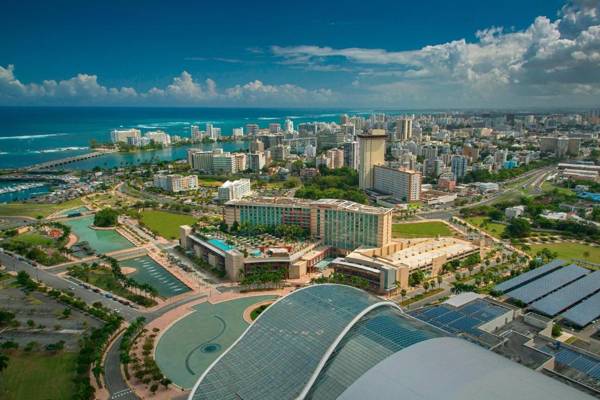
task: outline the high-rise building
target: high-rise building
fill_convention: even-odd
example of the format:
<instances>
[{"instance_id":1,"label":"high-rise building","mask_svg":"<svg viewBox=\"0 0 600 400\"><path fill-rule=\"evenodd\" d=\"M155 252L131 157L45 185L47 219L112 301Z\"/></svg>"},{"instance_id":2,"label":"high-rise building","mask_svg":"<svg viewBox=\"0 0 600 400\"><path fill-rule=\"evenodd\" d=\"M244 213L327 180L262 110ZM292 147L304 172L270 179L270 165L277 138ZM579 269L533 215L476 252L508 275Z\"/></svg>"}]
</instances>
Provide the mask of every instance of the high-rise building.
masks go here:
<instances>
[{"instance_id":1,"label":"high-rise building","mask_svg":"<svg viewBox=\"0 0 600 400\"><path fill-rule=\"evenodd\" d=\"M424 172L426 176L436 178L442 174L443 170L444 164L442 160L438 158L433 158L435 159L426 159L424 163Z\"/></svg>"},{"instance_id":2,"label":"high-rise building","mask_svg":"<svg viewBox=\"0 0 600 400\"><path fill-rule=\"evenodd\" d=\"M251 142L250 143L250 152L256 153L257 152L264 152L265 148L264 143L258 139L256 139Z\"/></svg>"},{"instance_id":3,"label":"high-rise building","mask_svg":"<svg viewBox=\"0 0 600 400\"><path fill-rule=\"evenodd\" d=\"M373 188L373 167L376 165L383 165L385 162L385 148L386 134L384 129L374 129L368 134L362 134L358 136L360 160L359 167L359 187L362 189L369 189Z\"/></svg>"},{"instance_id":4,"label":"high-rise building","mask_svg":"<svg viewBox=\"0 0 600 400\"><path fill-rule=\"evenodd\" d=\"M246 130L246 135L257 135L260 129L259 125L255 124L246 124L245 128Z\"/></svg>"},{"instance_id":5,"label":"high-rise building","mask_svg":"<svg viewBox=\"0 0 600 400\"><path fill-rule=\"evenodd\" d=\"M293 133L294 131L294 124L292 120L288 119L286 119L284 123L284 129L286 133Z\"/></svg>"},{"instance_id":6,"label":"high-rise building","mask_svg":"<svg viewBox=\"0 0 600 400\"><path fill-rule=\"evenodd\" d=\"M150 131L145 133L144 136L149 140L155 144L159 144L163 146L169 146L171 143L171 139L170 135L163 131L159 130L155 131Z\"/></svg>"},{"instance_id":7,"label":"high-rise building","mask_svg":"<svg viewBox=\"0 0 600 400\"><path fill-rule=\"evenodd\" d=\"M247 168L252 170L253 171L257 172L261 170L266 164L266 157L264 152L254 152L256 153L252 153L248 154L248 163Z\"/></svg>"},{"instance_id":8,"label":"high-rise building","mask_svg":"<svg viewBox=\"0 0 600 400\"><path fill-rule=\"evenodd\" d=\"M317 150L315 146L311 144L309 144L305 147L304 152L305 157L309 158L313 158L316 157Z\"/></svg>"},{"instance_id":9,"label":"high-rise building","mask_svg":"<svg viewBox=\"0 0 600 400\"><path fill-rule=\"evenodd\" d=\"M378 165L374 167L374 189L382 193L391 195L396 199L407 202L420 200L421 184L421 174L417 171L402 169L391 168L386 166Z\"/></svg>"},{"instance_id":10,"label":"high-rise building","mask_svg":"<svg viewBox=\"0 0 600 400\"><path fill-rule=\"evenodd\" d=\"M468 162L467 158L459 155L452 156L451 166L451 170L456 180L462 179L466 175Z\"/></svg>"},{"instance_id":11,"label":"high-rise building","mask_svg":"<svg viewBox=\"0 0 600 400\"><path fill-rule=\"evenodd\" d=\"M272 133L279 133L281 130L281 125L278 123L270 123L269 126L269 132Z\"/></svg>"},{"instance_id":12,"label":"high-rise building","mask_svg":"<svg viewBox=\"0 0 600 400\"><path fill-rule=\"evenodd\" d=\"M359 167L359 148L358 141L353 141L351 142L346 142L343 144L344 158L344 165L357 171Z\"/></svg>"},{"instance_id":13,"label":"high-rise building","mask_svg":"<svg viewBox=\"0 0 600 400\"><path fill-rule=\"evenodd\" d=\"M275 146L270 149L273 161L284 161L288 158L290 154L290 150L289 146L281 144Z\"/></svg>"},{"instance_id":14,"label":"high-rise building","mask_svg":"<svg viewBox=\"0 0 600 400\"><path fill-rule=\"evenodd\" d=\"M197 125L192 125L190 128L190 129L191 140L194 142L198 142L202 140L202 133Z\"/></svg>"},{"instance_id":15,"label":"high-rise building","mask_svg":"<svg viewBox=\"0 0 600 400\"><path fill-rule=\"evenodd\" d=\"M138 129L132 129L120 130L114 129L116 130L111 131L111 139L112 143L127 143L129 138L137 139L141 139L141 131Z\"/></svg>"},{"instance_id":16,"label":"high-rise building","mask_svg":"<svg viewBox=\"0 0 600 400\"><path fill-rule=\"evenodd\" d=\"M421 153L425 160L427 160L434 159L438 157L438 150L437 146L431 145L427 145L429 146L423 146L421 149Z\"/></svg>"},{"instance_id":17,"label":"high-rise building","mask_svg":"<svg viewBox=\"0 0 600 400\"><path fill-rule=\"evenodd\" d=\"M410 140L412 136L412 128L413 120L408 118L403 118L396 121L396 139L403 141Z\"/></svg>"},{"instance_id":18,"label":"high-rise building","mask_svg":"<svg viewBox=\"0 0 600 400\"><path fill-rule=\"evenodd\" d=\"M158 174L153 176L153 185L166 191L175 193L183 191L194 190L198 188L198 177L195 175L184 176L175 174L167 175Z\"/></svg>"},{"instance_id":19,"label":"high-rise building","mask_svg":"<svg viewBox=\"0 0 600 400\"><path fill-rule=\"evenodd\" d=\"M244 136L244 132L242 127L238 127L240 128L233 128L232 131L232 137L235 138L240 138Z\"/></svg>"},{"instance_id":20,"label":"high-rise building","mask_svg":"<svg viewBox=\"0 0 600 400\"><path fill-rule=\"evenodd\" d=\"M281 225L297 225L310 231L311 235L322 240L323 244L339 249L352 250L362 246L381 247L391 242L392 209L368 206L345 200L331 199L309 200L290 198L277 197L275 198L259 198L236 200L227 202L225 206L225 221L229 227L235 222L256 225L276 226Z\"/></svg>"}]
</instances>

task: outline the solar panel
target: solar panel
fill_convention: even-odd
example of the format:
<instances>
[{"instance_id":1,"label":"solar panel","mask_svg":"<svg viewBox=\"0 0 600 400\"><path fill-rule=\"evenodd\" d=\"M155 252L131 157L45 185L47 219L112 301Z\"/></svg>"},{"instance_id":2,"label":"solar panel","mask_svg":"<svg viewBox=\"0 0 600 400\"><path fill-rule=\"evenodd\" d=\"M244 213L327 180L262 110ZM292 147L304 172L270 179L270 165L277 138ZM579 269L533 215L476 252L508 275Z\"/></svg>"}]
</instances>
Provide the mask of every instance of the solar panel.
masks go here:
<instances>
[{"instance_id":1,"label":"solar panel","mask_svg":"<svg viewBox=\"0 0 600 400\"><path fill-rule=\"evenodd\" d=\"M562 266L566 264L566 262L560 259L556 259L542 266L529 271L518 276L514 278L510 279L495 286L494 290L501 292L507 292L513 290L530 282L542 276L552 272L556 270Z\"/></svg>"},{"instance_id":2,"label":"solar panel","mask_svg":"<svg viewBox=\"0 0 600 400\"><path fill-rule=\"evenodd\" d=\"M544 276L509 293L510 297L521 301L526 304L529 304L538 299L586 275L590 271L586 269L573 264L572 264Z\"/></svg>"},{"instance_id":3,"label":"solar panel","mask_svg":"<svg viewBox=\"0 0 600 400\"><path fill-rule=\"evenodd\" d=\"M585 326L600 316L600 293L596 293L596 294L573 307L563 314L563 317L568 321L580 327L584 327Z\"/></svg>"},{"instance_id":4,"label":"solar panel","mask_svg":"<svg viewBox=\"0 0 600 400\"><path fill-rule=\"evenodd\" d=\"M544 314L552 317L576 303L600 290L600 271L597 271L566 286L531 304L531 308Z\"/></svg>"}]
</instances>

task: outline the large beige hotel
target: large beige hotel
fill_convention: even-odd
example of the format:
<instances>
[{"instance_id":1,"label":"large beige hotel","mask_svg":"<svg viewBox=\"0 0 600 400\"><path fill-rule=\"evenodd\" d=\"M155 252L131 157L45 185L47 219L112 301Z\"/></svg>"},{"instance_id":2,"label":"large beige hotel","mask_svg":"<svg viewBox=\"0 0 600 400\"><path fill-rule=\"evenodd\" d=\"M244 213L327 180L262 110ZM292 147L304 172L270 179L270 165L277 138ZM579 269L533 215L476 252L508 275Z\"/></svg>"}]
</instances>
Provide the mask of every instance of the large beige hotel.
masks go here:
<instances>
[{"instance_id":1,"label":"large beige hotel","mask_svg":"<svg viewBox=\"0 0 600 400\"><path fill-rule=\"evenodd\" d=\"M324 244L340 250L350 251L361 246L370 246L381 247L391 242L392 209L364 205L345 200L331 199L309 200L283 197L273 198L264 197L229 201L225 205L225 221L229 227L235 222L256 225L278 226L283 224L290 225L297 225L309 230L313 237L322 240Z\"/></svg>"}]
</instances>

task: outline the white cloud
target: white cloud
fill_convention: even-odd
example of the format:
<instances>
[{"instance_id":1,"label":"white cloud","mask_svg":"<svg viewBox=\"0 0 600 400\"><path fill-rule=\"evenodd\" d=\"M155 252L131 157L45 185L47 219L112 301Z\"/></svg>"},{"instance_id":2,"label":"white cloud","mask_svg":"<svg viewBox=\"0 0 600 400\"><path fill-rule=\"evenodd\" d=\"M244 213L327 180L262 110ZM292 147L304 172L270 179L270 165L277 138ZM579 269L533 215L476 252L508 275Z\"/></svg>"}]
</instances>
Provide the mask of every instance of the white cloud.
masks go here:
<instances>
[{"instance_id":1,"label":"white cloud","mask_svg":"<svg viewBox=\"0 0 600 400\"><path fill-rule=\"evenodd\" d=\"M36 105L57 104L80 105L107 105L111 104L128 105L144 104L157 105L201 105L212 104L242 105L246 104L261 105L292 105L312 103L319 104L326 103L333 98L333 92L327 89L310 90L293 84L269 85L257 80L228 88L220 92L215 81L209 78L202 82L196 81L189 72L185 71L173 78L171 83L164 88L154 87L145 92L139 92L130 87L112 88L101 85L96 75L80 74L70 79L58 81L47 80L40 83L23 83L16 78L14 65L0 66L0 105Z\"/></svg>"},{"instance_id":2,"label":"white cloud","mask_svg":"<svg viewBox=\"0 0 600 400\"><path fill-rule=\"evenodd\" d=\"M580 0L567 3L555 21L543 16L537 17L531 25L522 31L507 32L501 27L493 27L476 32L477 41L471 43L461 39L408 51L392 52L381 49L320 47L307 45L290 47L273 46L270 51L284 63L296 67L304 65L307 70L314 70L317 65L326 66L343 58L347 63L361 68L351 86L363 90L362 103L377 101L381 104L415 107L444 106L507 106L528 104L532 100L539 105L552 105L595 104L600 100L596 97L600 88L600 0ZM360 90L355 90L355 95L360 96Z\"/></svg>"}]
</instances>

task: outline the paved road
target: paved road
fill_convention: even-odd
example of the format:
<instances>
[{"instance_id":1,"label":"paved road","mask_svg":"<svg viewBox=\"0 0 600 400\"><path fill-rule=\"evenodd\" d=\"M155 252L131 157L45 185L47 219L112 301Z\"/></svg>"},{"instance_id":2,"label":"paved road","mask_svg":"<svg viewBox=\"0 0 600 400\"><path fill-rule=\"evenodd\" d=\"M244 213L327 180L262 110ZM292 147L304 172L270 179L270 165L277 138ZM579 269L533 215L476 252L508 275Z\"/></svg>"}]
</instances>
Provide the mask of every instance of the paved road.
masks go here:
<instances>
[{"instance_id":1,"label":"paved road","mask_svg":"<svg viewBox=\"0 0 600 400\"><path fill-rule=\"evenodd\" d=\"M69 290L79 297L87 303L92 304L99 301L106 307L112 310L116 310L127 320L132 321L143 313L139 311L116 301L108 299L103 295L84 288L65 278L56 275L43 269L37 268L27 262L19 260L11 255L0 252L0 263L6 266L8 270L19 272L24 271L37 280L42 282L48 286L62 290Z\"/></svg>"}]
</instances>

